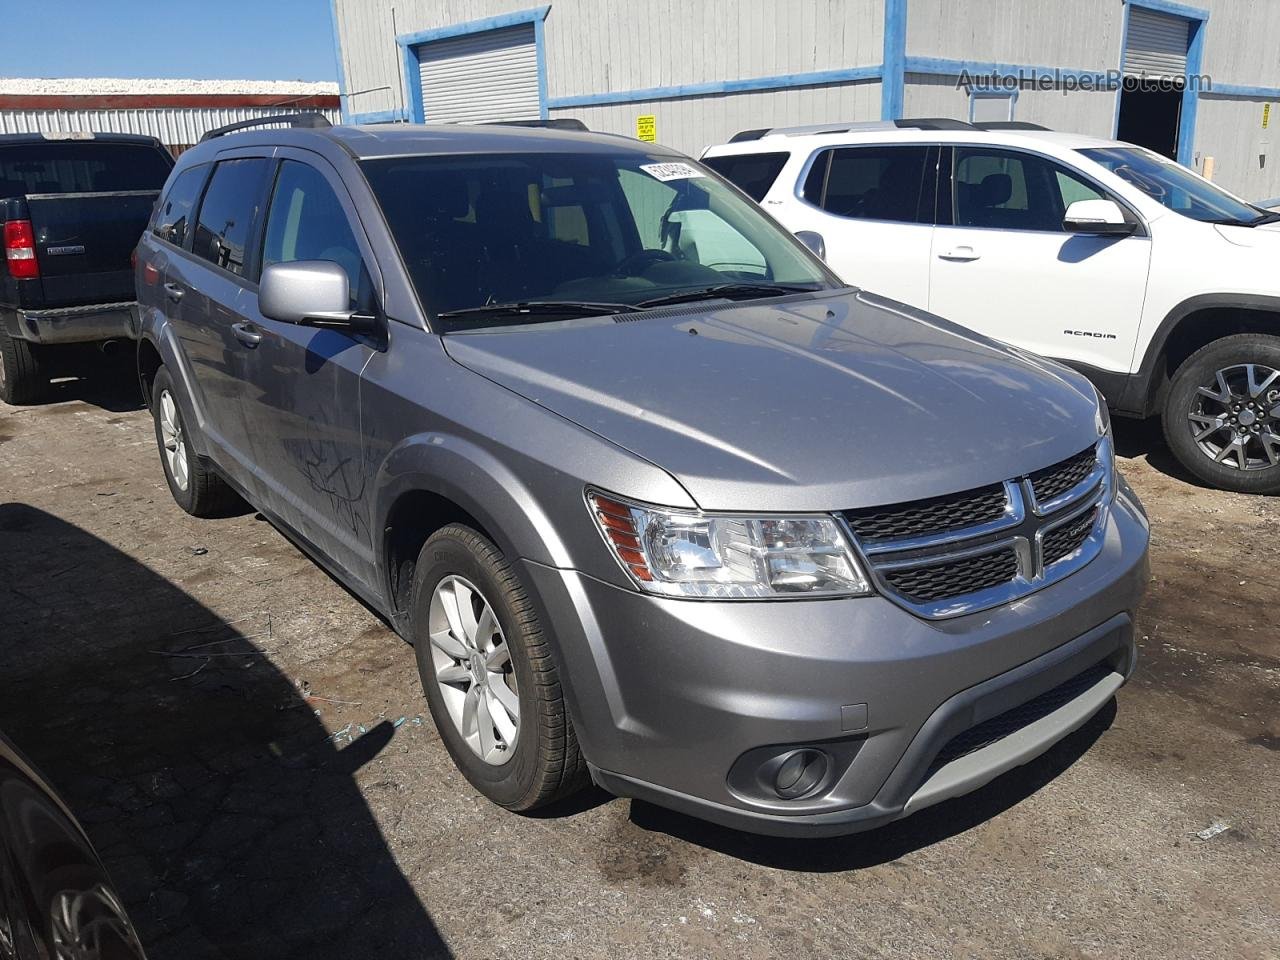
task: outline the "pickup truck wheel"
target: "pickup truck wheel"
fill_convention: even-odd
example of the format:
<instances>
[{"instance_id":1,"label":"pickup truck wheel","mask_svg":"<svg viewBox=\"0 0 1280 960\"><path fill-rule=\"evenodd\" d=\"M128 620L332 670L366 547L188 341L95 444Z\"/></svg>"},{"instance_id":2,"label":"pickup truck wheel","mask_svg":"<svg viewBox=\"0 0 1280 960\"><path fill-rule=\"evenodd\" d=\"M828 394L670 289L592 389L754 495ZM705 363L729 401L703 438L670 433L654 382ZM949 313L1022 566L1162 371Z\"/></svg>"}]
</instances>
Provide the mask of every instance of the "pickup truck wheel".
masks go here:
<instances>
[{"instance_id":1,"label":"pickup truck wheel","mask_svg":"<svg viewBox=\"0 0 1280 960\"><path fill-rule=\"evenodd\" d=\"M49 384L48 378L42 371L37 348L26 340L14 338L4 331L0 331L0 400L13 405L25 405L39 402L46 394Z\"/></svg>"},{"instance_id":2,"label":"pickup truck wheel","mask_svg":"<svg viewBox=\"0 0 1280 960\"><path fill-rule=\"evenodd\" d=\"M1243 334L1223 338L1202 348L1185 362L1174 375L1163 412L1163 428L1168 444L1182 464L1198 477L1215 487L1245 493L1280 494L1280 337L1255 334Z\"/></svg>"},{"instance_id":3,"label":"pickup truck wheel","mask_svg":"<svg viewBox=\"0 0 1280 960\"><path fill-rule=\"evenodd\" d=\"M184 511L196 517L223 516L239 504L238 495L194 451L189 441L189 431L184 422L172 379L167 370L162 366L154 378L152 386L152 409L157 442L167 482L173 498Z\"/></svg>"},{"instance_id":4,"label":"pickup truck wheel","mask_svg":"<svg viewBox=\"0 0 1280 960\"><path fill-rule=\"evenodd\" d=\"M434 533L423 547L415 569L412 614L412 633L420 676L435 724L454 762L469 782L489 799L512 811L527 811L567 796L586 784L587 776L544 629L515 571L495 545L467 525L451 524Z\"/></svg>"}]
</instances>

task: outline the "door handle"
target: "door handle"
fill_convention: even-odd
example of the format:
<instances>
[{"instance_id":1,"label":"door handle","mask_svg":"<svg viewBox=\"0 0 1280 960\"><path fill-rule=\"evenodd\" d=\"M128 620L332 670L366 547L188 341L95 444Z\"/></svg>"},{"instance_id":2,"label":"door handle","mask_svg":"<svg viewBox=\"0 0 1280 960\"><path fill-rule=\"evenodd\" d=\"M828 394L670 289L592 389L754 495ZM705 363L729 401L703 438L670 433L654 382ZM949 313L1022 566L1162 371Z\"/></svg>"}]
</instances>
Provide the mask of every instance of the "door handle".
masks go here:
<instances>
[{"instance_id":1,"label":"door handle","mask_svg":"<svg viewBox=\"0 0 1280 960\"><path fill-rule=\"evenodd\" d=\"M244 345L248 347L256 347L263 339L262 334L253 329L252 325L248 323L234 323L231 328L237 340Z\"/></svg>"},{"instance_id":2,"label":"door handle","mask_svg":"<svg viewBox=\"0 0 1280 960\"><path fill-rule=\"evenodd\" d=\"M184 294L184 290L179 284L172 282L168 282L164 284L164 289L168 298L175 303L181 300Z\"/></svg>"},{"instance_id":3,"label":"door handle","mask_svg":"<svg viewBox=\"0 0 1280 960\"><path fill-rule=\"evenodd\" d=\"M980 259L980 255L971 246L965 245L960 245L945 251L939 254L939 258L950 261L963 262L970 262Z\"/></svg>"}]
</instances>

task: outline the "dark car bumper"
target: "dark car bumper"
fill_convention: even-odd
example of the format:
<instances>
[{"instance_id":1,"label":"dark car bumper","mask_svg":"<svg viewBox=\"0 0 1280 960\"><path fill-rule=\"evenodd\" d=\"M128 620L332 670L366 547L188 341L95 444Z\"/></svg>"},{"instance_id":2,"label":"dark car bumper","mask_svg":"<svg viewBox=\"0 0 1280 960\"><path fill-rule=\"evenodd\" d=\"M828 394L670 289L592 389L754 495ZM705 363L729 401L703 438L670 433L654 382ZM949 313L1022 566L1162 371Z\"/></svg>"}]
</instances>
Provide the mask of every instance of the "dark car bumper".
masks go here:
<instances>
[{"instance_id":1,"label":"dark car bumper","mask_svg":"<svg viewBox=\"0 0 1280 960\"><path fill-rule=\"evenodd\" d=\"M597 783L618 795L640 797L706 819L757 833L803 836L833 835L865 830L975 789L1039 755L1101 710L1132 671L1135 659L1132 616L1147 581L1148 524L1136 497L1123 485L1110 514L1102 553L1074 575L1002 608L946 620L924 621L882 597L821 601L720 603L656 598L613 587L575 571L525 564L560 645L564 678L573 707L576 731ZM819 787L799 799L781 799L773 789L769 763L798 748L822 752L828 769Z\"/></svg>"},{"instance_id":2,"label":"dark car bumper","mask_svg":"<svg viewBox=\"0 0 1280 960\"><path fill-rule=\"evenodd\" d=\"M137 308L134 302L123 302L44 310L5 310L1 316L5 331L12 337L42 344L92 343L116 339L136 339L138 334Z\"/></svg>"}]
</instances>

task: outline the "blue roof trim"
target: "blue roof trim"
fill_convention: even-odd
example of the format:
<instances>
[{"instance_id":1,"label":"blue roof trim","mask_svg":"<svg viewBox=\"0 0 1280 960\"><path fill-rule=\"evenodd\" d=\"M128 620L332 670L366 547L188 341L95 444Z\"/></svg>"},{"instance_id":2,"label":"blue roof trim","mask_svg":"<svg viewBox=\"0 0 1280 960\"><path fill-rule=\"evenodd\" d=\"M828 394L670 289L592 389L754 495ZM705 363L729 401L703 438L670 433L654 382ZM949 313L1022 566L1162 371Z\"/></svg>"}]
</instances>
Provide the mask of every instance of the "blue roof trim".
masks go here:
<instances>
[{"instance_id":1,"label":"blue roof trim","mask_svg":"<svg viewBox=\"0 0 1280 960\"><path fill-rule=\"evenodd\" d=\"M994 73L999 76L1042 75L1054 75L1067 80L1078 80L1086 78L1103 89L1114 89L1119 83L1105 71L1076 69L1039 65L957 60L927 57L909 56L905 58L905 73L956 77L966 73L975 77L989 76Z\"/></svg>"},{"instance_id":2,"label":"blue roof trim","mask_svg":"<svg viewBox=\"0 0 1280 960\"><path fill-rule=\"evenodd\" d=\"M343 123L356 124L373 124L402 122L408 119L406 111L402 109L389 110L347 114Z\"/></svg>"},{"instance_id":3,"label":"blue roof trim","mask_svg":"<svg viewBox=\"0 0 1280 960\"><path fill-rule=\"evenodd\" d=\"M885 14L883 30L883 50L881 120L897 120L903 115L905 95L905 73L907 18L907 0L885 0Z\"/></svg>"},{"instance_id":4,"label":"blue roof trim","mask_svg":"<svg viewBox=\"0 0 1280 960\"><path fill-rule=\"evenodd\" d=\"M882 65L860 67L724 81L718 81L550 98L547 103L551 109L630 103L720 94L784 89L798 87L859 82L880 79L882 75Z\"/></svg>"},{"instance_id":5,"label":"blue roof trim","mask_svg":"<svg viewBox=\"0 0 1280 960\"><path fill-rule=\"evenodd\" d=\"M349 115L346 105L346 87L341 44L338 22L337 4L338 0L330 0L330 11L333 34L333 45L339 95L339 103L340 117L343 122L347 122Z\"/></svg>"},{"instance_id":6,"label":"blue roof trim","mask_svg":"<svg viewBox=\"0 0 1280 960\"><path fill-rule=\"evenodd\" d=\"M470 21L398 36L396 40L401 47L451 38L528 23L537 23L544 20L550 10L550 5L543 6L477 20Z\"/></svg>"},{"instance_id":7,"label":"blue roof trim","mask_svg":"<svg viewBox=\"0 0 1280 960\"><path fill-rule=\"evenodd\" d=\"M1207 21L1211 15L1208 10L1166 0L1123 0L1130 6L1138 6L1155 11L1192 20Z\"/></svg>"},{"instance_id":8,"label":"blue roof trim","mask_svg":"<svg viewBox=\"0 0 1280 960\"><path fill-rule=\"evenodd\" d=\"M1280 87L1272 87L1214 83L1201 89L1201 96L1266 100L1280 100Z\"/></svg>"}]
</instances>

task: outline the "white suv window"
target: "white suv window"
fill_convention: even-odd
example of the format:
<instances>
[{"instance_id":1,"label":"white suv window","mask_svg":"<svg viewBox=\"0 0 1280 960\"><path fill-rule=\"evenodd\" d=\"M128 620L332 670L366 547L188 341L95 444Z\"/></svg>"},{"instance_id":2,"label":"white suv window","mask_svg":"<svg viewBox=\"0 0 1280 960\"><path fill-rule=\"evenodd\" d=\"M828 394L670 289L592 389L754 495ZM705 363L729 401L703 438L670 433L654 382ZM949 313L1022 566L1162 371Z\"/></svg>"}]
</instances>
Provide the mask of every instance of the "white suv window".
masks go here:
<instances>
[{"instance_id":1,"label":"white suv window","mask_svg":"<svg viewBox=\"0 0 1280 960\"><path fill-rule=\"evenodd\" d=\"M1048 232L1061 232L1066 206L1077 200L1102 198L1102 194L1084 179L1046 158L1024 153L982 148L956 147L955 151L952 198L952 221L955 226Z\"/></svg>"},{"instance_id":2,"label":"white suv window","mask_svg":"<svg viewBox=\"0 0 1280 960\"><path fill-rule=\"evenodd\" d=\"M847 218L914 223L932 223L932 188L929 181L928 146L873 146L824 150L815 157L802 191L806 200L834 215Z\"/></svg>"}]
</instances>

